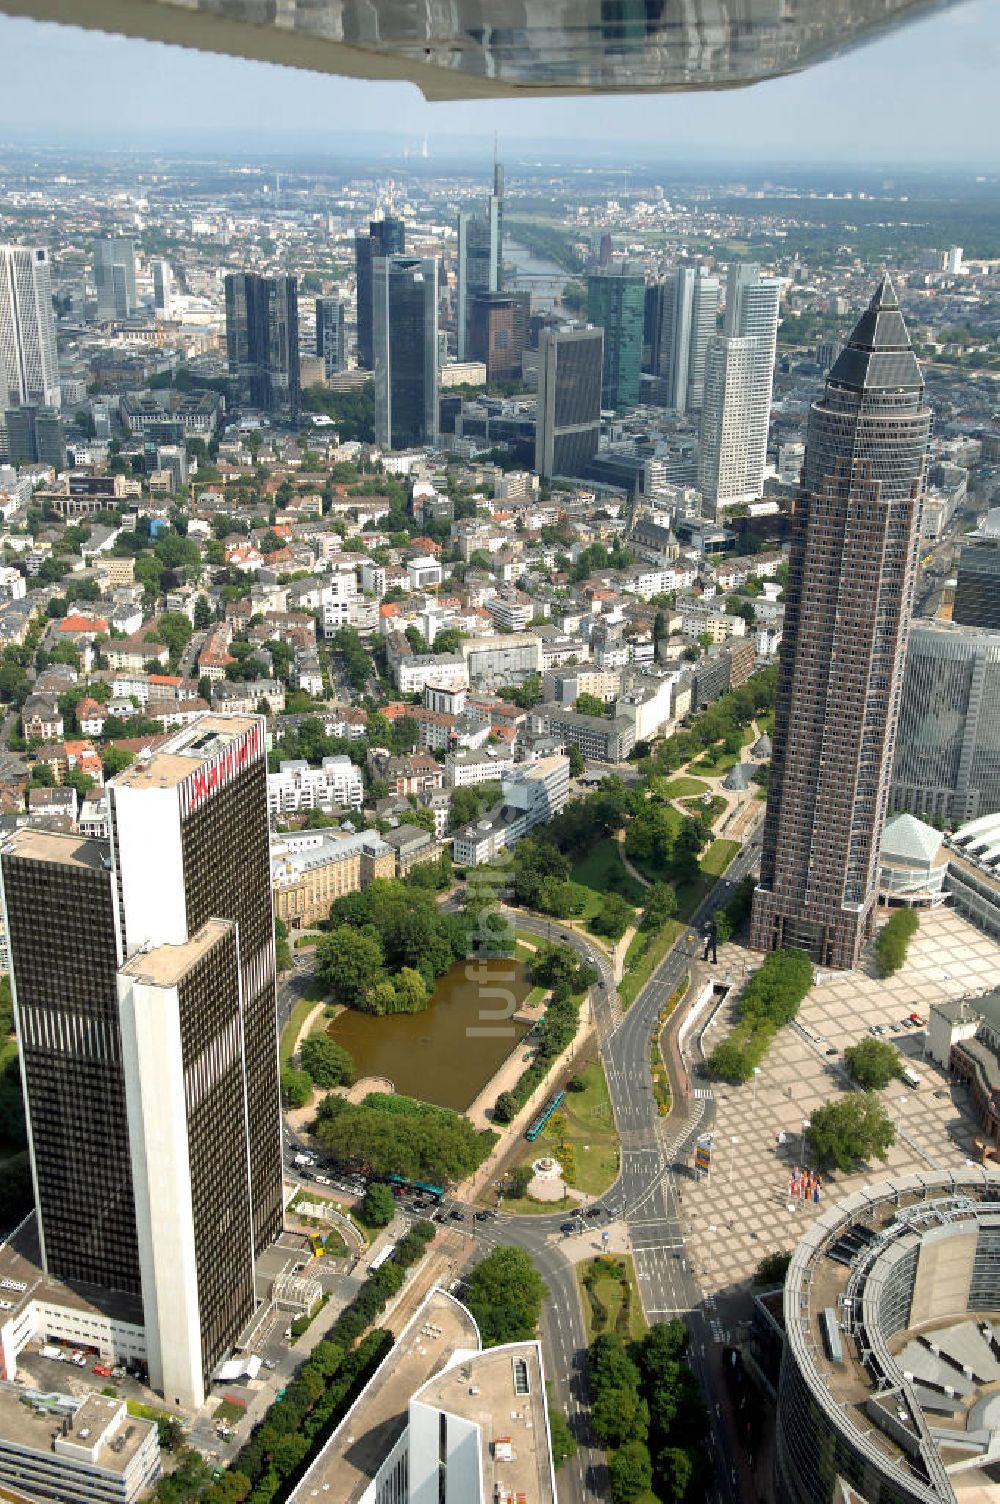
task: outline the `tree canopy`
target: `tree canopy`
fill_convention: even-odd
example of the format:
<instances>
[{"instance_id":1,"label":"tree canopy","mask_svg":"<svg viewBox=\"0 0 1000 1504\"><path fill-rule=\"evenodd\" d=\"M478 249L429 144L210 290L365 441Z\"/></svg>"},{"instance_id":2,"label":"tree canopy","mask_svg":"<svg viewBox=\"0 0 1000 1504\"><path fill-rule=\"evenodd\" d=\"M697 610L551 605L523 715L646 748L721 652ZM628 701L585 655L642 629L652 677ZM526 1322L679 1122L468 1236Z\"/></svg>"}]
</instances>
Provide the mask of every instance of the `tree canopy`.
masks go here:
<instances>
[{"instance_id":1,"label":"tree canopy","mask_svg":"<svg viewBox=\"0 0 1000 1504\"><path fill-rule=\"evenodd\" d=\"M512 1342L529 1340L534 1337L543 1302L548 1297L548 1289L526 1252L513 1246L500 1246L478 1264L469 1277L463 1300L477 1322L483 1342L486 1347Z\"/></svg>"},{"instance_id":2,"label":"tree canopy","mask_svg":"<svg viewBox=\"0 0 1000 1504\"><path fill-rule=\"evenodd\" d=\"M884 1162L896 1138L896 1129L880 1100L870 1092L855 1092L832 1101L813 1111L806 1137L819 1167L826 1170L834 1169L849 1173L859 1163L875 1158Z\"/></svg>"}]
</instances>

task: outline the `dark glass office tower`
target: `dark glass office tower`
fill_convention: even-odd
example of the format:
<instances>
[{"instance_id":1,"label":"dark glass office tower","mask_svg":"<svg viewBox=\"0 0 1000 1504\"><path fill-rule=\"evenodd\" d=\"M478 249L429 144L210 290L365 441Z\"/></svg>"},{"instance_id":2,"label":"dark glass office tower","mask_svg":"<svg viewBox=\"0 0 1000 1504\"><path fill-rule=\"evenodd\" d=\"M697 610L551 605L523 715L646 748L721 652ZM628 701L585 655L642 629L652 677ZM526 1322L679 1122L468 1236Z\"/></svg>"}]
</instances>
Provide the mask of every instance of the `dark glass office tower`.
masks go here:
<instances>
[{"instance_id":1,"label":"dark glass office tower","mask_svg":"<svg viewBox=\"0 0 1000 1504\"><path fill-rule=\"evenodd\" d=\"M604 330L588 326L568 326L541 331L539 348L535 467L541 477L583 475L597 451L600 433Z\"/></svg>"},{"instance_id":2,"label":"dark glass office tower","mask_svg":"<svg viewBox=\"0 0 1000 1504\"><path fill-rule=\"evenodd\" d=\"M604 330L602 388L602 405L617 410L636 405L639 401L645 303L645 283L641 276L607 274L588 277L588 322Z\"/></svg>"},{"instance_id":3,"label":"dark glass office tower","mask_svg":"<svg viewBox=\"0 0 1000 1504\"><path fill-rule=\"evenodd\" d=\"M952 620L960 624L1000 631L1000 507L989 512L984 526L964 540L960 555Z\"/></svg>"},{"instance_id":4,"label":"dark glass office tower","mask_svg":"<svg viewBox=\"0 0 1000 1504\"><path fill-rule=\"evenodd\" d=\"M110 844L24 829L8 842L0 861L17 1023L25 1060L25 1102L43 1258L50 1272L64 1279L140 1296L151 1382L172 1402L200 1406L212 1371L255 1311L254 1259L281 1231L281 1136L263 719L206 715L133 764L107 787Z\"/></svg>"},{"instance_id":5,"label":"dark glass office tower","mask_svg":"<svg viewBox=\"0 0 1000 1504\"><path fill-rule=\"evenodd\" d=\"M358 230L355 235L356 284L357 294L357 364L366 369L372 369L374 364L373 333L372 274L374 258L405 253L405 224L401 219L388 215L380 220L371 220L368 233Z\"/></svg>"},{"instance_id":6,"label":"dark glass office tower","mask_svg":"<svg viewBox=\"0 0 1000 1504\"><path fill-rule=\"evenodd\" d=\"M374 258L373 271L375 406L376 442L389 449L401 449L434 443L437 431L438 378L437 267L436 260L394 256Z\"/></svg>"},{"instance_id":7,"label":"dark glass office tower","mask_svg":"<svg viewBox=\"0 0 1000 1504\"><path fill-rule=\"evenodd\" d=\"M265 277L250 273L228 274L225 280L227 340L229 369L237 384L239 402L293 422L297 420L300 409L300 378L298 324L297 280L294 276Z\"/></svg>"},{"instance_id":8,"label":"dark glass office tower","mask_svg":"<svg viewBox=\"0 0 1000 1504\"><path fill-rule=\"evenodd\" d=\"M756 949L801 946L821 965L852 969L874 925L880 843L886 814L917 560L931 418L920 372L891 283L886 276L827 378L825 396L811 409L801 492L795 504L760 883L754 897L750 942Z\"/></svg>"},{"instance_id":9,"label":"dark glass office tower","mask_svg":"<svg viewBox=\"0 0 1000 1504\"><path fill-rule=\"evenodd\" d=\"M315 353L324 360L325 373L328 377L346 368L347 358L345 331L345 304L338 296L326 297L317 297L315 301Z\"/></svg>"},{"instance_id":10,"label":"dark glass office tower","mask_svg":"<svg viewBox=\"0 0 1000 1504\"><path fill-rule=\"evenodd\" d=\"M502 380L519 379L522 372L522 354L526 346L530 301L530 292L478 292L471 300L468 323L469 338L466 353L468 360L480 360L486 363L488 383Z\"/></svg>"}]
</instances>

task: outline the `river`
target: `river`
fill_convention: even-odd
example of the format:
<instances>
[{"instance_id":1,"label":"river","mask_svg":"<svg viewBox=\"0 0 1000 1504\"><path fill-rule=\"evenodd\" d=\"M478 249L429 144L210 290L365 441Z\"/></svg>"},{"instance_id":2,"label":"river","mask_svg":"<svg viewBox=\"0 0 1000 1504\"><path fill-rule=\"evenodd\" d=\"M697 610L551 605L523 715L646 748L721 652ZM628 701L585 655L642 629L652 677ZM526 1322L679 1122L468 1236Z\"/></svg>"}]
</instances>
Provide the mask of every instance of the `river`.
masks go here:
<instances>
[{"instance_id":1,"label":"river","mask_svg":"<svg viewBox=\"0 0 1000 1504\"><path fill-rule=\"evenodd\" d=\"M572 280L571 274L550 260L535 256L526 246L515 241L506 239L503 246L504 263L515 268L513 275L507 273L507 284L518 290L530 290L533 311L547 311L558 301L567 282Z\"/></svg>"},{"instance_id":2,"label":"river","mask_svg":"<svg viewBox=\"0 0 1000 1504\"><path fill-rule=\"evenodd\" d=\"M530 1025L505 1016L522 1004L532 987L523 962L493 959L485 963L460 961L438 979L430 1005L421 1013L375 1016L347 1008L329 1025L328 1034L351 1053L359 1076L380 1076L392 1081L398 1093L461 1112L467 1109L527 1032ZM480 964L487 974L480 977Z\"/></svg>"}]
</instances>

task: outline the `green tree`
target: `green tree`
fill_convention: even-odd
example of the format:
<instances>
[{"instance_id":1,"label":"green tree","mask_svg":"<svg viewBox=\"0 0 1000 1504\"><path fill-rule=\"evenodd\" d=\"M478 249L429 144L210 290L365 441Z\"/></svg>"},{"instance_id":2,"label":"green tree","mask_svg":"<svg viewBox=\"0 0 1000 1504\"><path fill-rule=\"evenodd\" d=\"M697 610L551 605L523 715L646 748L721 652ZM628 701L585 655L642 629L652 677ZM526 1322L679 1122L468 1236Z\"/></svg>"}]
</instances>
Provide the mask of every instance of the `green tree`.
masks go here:
<instances>
[{"instance_id":1,"label":"green tree","mask_svg":"<svg viewBox=\"0 0 1000 1504\"><path fill-rule=\"evenodd\" d=\"M279 973L287 971L292 967L292 957L289 942L287 925L281 918L275 917L274 923L276 947L276 967Z\"/></svg>"},{"instance_id":2,"label":"green tree","mask_svg":"<svg viewBox=\"0 0 1000 1504\"><path fill-rule=\"evenodd\" d=\"M691 1453L682 1447L672 1446L661 1449L657 1456L656 1463L657 1483L663 1498L673 1504L680 1504L688 1495L694 1472L694 1465Z\"/></svg>"},{"instance_id":3,"label":"green tree","mask_svg":"<svg viewBox=\"0 0 1000 1504\"><path fill-rule=\"evenodd\" d=\"M518 1111L518 1101L510 1090L500 1092L494 1105L493 1114L493 1121L502 1124L508 1124L512 1122Z\"/></svg>"},{"instance_id":4,"label":"green tree","mask_svg":"<svg viewBox=\"0 0 1000 1504\"><path fill-rule=\"evenodd\" d=\"M316 974L328 989L335 1001L358 1007L368 990L383 976L383 952L377 936L372 932L354 929L348 924L339 924L318 942L316 954Z\"/></svg>"},{"instance_id":5,"label":"green tree","mask_svg":"<svg viewBox=\"0 0 1000 1504\"><path fill-rule=\"evenodd\" d=\"M570 1429L565 1413L560 1406L553 1401L550 1389L547 1385L547 1404L553 1463L556 1470L562 1467L565 1462L576 1455L578 1449L576 1441Z\"/></svg>"},{"instance_id":6,"label":"green tree","mask_svg":"<svg viewBox=\"0 0 1000 1504\"><path fill-rule=\"evenodd\" d=\"M609 1483L611 1495L616 1504L629 1504L650 1489L652 1482L652 1465L648 1449L642 1441L628 1441L616 1451L609 1465Z\"/></svg>"},{"instance_id":7,"label":"green tree","mask_svg":"<svg viewBox=\"0 0 1000 1504\"><path fill-rule=\"evenodd\" d=\"M904 1066L900 1055L891 1044L877 1038L866 1038L844 1050L844 1059L851 1077L858 1085L867 1090L882 1090L891 1080L902 1078Z\"/></svg>"},{"instance_id":8,"label":"green tree","mask_svg":"<svg viewBox=\"0 0 1000 1504\"><path fill-rule=\"evenodd\" d=\"M568 753L569 759L569 769L571 777L576 778L580 777L586 770L586 763L584 755L580 748L575 744L570 746Z\"/></svg>"},{"instance_id":9,"label":"green tree","mask_svg":"<svg viewBox=\"0 0 1000 1504\"><path fill-rule=\"evenodd\" d=\"M359 1209L362 1220L370 1227L381 1228L388 1226L395 1214L395 1200L388 1185L380 1182L374 1182L368 1186Z\"/></svg>"},{"instance_id":10,"label":"green tree","mask_svg":"<svg viewBox=\"0 0 1000 1504\"><path fill-rule=\"evenodd\" d=\"M187 616L180 612L164 612L158 619L156 633L157 640L166 645L169 651L171 666L176 669L182 654L192 637L192 625Z\"/></svg>"},{"instance_id":11,"label":"green tree","mask_svg":"<svg viewBox=\"0 0 1000 1504\"><path fill-rule=\"evenodd\" d=\"M856 1092L830 1102L813 1111L806 1136L819 1168L826 1170L835 1168L843 1172L853 1171L859 1161L867 1161L874 1158L884 1162L896 1138L896 1129L880 1100L869 1092Z\"/></svg>"},{"instance_id":12,"label":"green tree","mask_svg":"<svg viewBox=\"0 0 1000 1504\"><path fill-rule=\"evenodd\" d=\"M677 913L677 896L674 888L668 883L658 882L649 890L640 925L641 929L645 931L660 929L667 920Z\"/></svg>"},{"instance_id":13,"label":"green tree","mask_svg":"<svg viewBox=\"0 0 1000 1504\"><path fill-rule=\"evenodd\" d=\"M591 929L596 933L604 935L616 942L623 936L634 916L632 908L619 894L612 892L604 896L599 910L591 920Z\"/></svg>"},{"instance_id":14,"label":"green tree","mask_svg":"<svg viewBox=\"0 0 1000 1504\"><path fill-rule=\"evenodd\" d=\"M285 1106L291 1108L300 1108L308 1103L312 1094L312 1080L307 1072L287 1065L281 1067L280 1080L281 1096Z\"/></svg>"},{"instance_id":15,"label":"green tree","mask_svg":"<svg viewBox=\"0 0 1000 1504\"><path fill-rule=\"evenodd\" d=\"M200 594L195 601L194 614L194 630L203 631L209 629L215 620L215 616L207 596Z\"/></svg>"},{"instance_id":16,"label":"green tree","mask_svg":"<svg viewBox=\"0 0 1000 1504\"><path fill-rule=\"evenodd\" d=\"M354 1062L348 1051L325 1033L317 1032L311 1034L303 1041L299 1051L300 1065L316 1086L326 1089L341 1085L350 1085L355 1078Z\"/></svg>"},{"instance_id":17,"label":"green tree","mask_svg":"<svg viewBox=\"0 0 1000 1504\"><path fill-rule=\"evenodd\" d=\"M477 1323L485 1347L530 1339L534 1336L542 1305L549 1291L526 1251L512 1246L500 1246L479 1263L469 1277L464 1301Z\"/></svg>"},{"instance_id":18,"label":"green tree","mask_svg":"<svg viewBox=\"0 0 1000 1504\"><path fill-rule=\"evenodd\" d=\"M910 940L919 928L920 921L916 909L903 908L896 911L879 932L875 944L876 959L881 975L888 976L898 971L905 961Z\"/></svg>"},{"instance_id":19,"label":"green tree","mask_svg":"<svg viewBox=\"0 0 1000 1504\"><path fill-rule=\"evenodd\" d=\"M592 717L603 718L605 713L605 704L603 700L591 693L583 692L577 696L574 708L577 713Z\"/></svg>"},{"instance_id":20,"label":"green tree","mask_svg":"<svg viewBox=\"0 0 1000 1504\"><path fill-rule=\"evenodd\" d=\"M530 1164L519 1164L514 1166L507 1171L505 1185L507 1194L516 1199L524 1198L534 1173Z\"/></svg>"},{"instance_id":21,"label":"green tree","mask_svg":"<svg viewBox=\"0 0 1000 1504\"><path fill-rule=\"evenodd\" d=\"M783 1284L791 1258L790 1251L770 1253L761 1259L757 1265L753 1277L753 1284L760 1286L766 1286L778 1284Z\"/></svg>"}]
</instances>

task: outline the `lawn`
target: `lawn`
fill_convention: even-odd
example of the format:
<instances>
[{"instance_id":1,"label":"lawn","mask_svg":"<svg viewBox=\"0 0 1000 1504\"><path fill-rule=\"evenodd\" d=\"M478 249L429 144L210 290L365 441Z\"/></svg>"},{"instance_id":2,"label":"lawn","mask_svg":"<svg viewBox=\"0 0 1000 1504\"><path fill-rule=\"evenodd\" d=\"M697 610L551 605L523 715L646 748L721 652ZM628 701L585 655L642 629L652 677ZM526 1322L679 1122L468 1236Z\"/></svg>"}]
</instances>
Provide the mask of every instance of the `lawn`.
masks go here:
<instances>
[{"instance_id":1,"label":"lawn","mask_svg":"<svg viewBox=\"0 0 1000 1504\"><path fill-rule=\"evenodd\" d=\"M238 1423L246 1417L246 1406L237 1404L224 1399L217 1407L213 1414L213 1420L230 1423Z\"/></svg>"},{"instance_id":2,"label":"lawn","mask_svg":"<svg viewBox=\"0 0 1000 1504\"><path fill-rule=\"evenodd\" d=\"M529 1008L538 1006L543 1000L547 994L548 988L541 986L534 986L525 999L522 1006Z\"/></svg>"},{"instance_id":3,"label":"lawn","mask_svg":"<svg viewBox=\"0 0 1000 1504\"><path fill-rule=\"evenodd\" d=\"M644 899L644 890L625 868L622 862L619 843L608 836L599 841L574 863L570 879L595 893L597 902L592 912L596 913L605 895L610 892L617 893L634 906L641 905Z\"/></svg>"},{"instance_id":4,"label":"lawn","mask_svg":"<svg viewBox=\"0 0 1000 1504\"><path fill-rule=\"evenodd\" d=\"M727 802L720 794L712 797L707 801L702 797L685 799L681 801L685 809L692 815L707 818L711 824L727 809Z\"/></svg>"},{"instance_id":5,"label":"lawn","mask_svg":"<svg viewBox=\"0 0 1000 1504\"><path fill-rule=\"evenodd\" d=\"M714 778L722 777L729 772L739 759L738 755L726 752L720 745L704 754L690 766L693 771Z\"/></svg>"},{"instance_id":6,"label":"lawn","mask_svg":"<svg viewBox=\"0 0 1000 1504\"><path fill-rule=\"evenodd\" d=\"M740 843L730 840L718 839L713 841L700 863L703 872L713 877L721 876L740 849Z\"/></svg>"},{"instance_id":7,"label":"lawn","mask_svg":"<svg viewBox=\"0 0 1000 1504\"><path fill-rule=\"evenodd\" d=\"M595 1059L575 1073L586 1083L583 1092L567 1091L563 1104L547 1125L539 1141L535 1143L533 1157L540 1152L553 1154L563 1164L567 1182L574 1188L595 1196L603 1194L615 1180L618 1172L618 1140L602 1065ZM543 1141L546 1147L540 1151L539 1145Z\"/></svg>"},{"instance_id":8,"label":"lawn","mask_svg":"<svg viewBox=\"0 0 1000 1504\"><path fill-rule=\"evenodd\" d=\"M677 920L669 918L651 940L641 933L635 937L626 956L625 973L618 989L623 1008L628 1008L664 959L685 926Z\"/></svg>"},{"instance_id":9,"label":"lawn","mask_svg":"<svg viewBox=\"0 0 1000 1504\"><path fill-rule=\"evenodd\" d=\"M684 774L667 782L664 791L667 797L671 799L679 799L687 797L696 797L709 791L709 786L705 781Z\"/></svg>"},{"instance_id":10,"label":"lawn","mask_svg":"<svg viewBox=\"0 0 1000 1504\"><path fill-rule=\"evenodd\" d=\"M627 1255L601 1255L577 1265L577 1274L587 1334L588 1344L603 1332L617 1332L627 1341L641 1338L647 1329L637 1285L632 1258Z\"/></svg>"},{"instance_id":11,"label":"lawn","mask_svg":"<svg viewBox=\"0 0 1000 1504\"><path fill-rule=\"evenodd\" d=\"M308 997L302 999L296 1004L282 1033L279 1050L280 1064L284 1066L290 1064L299 1032L318 1000Z\"/></svg>"}]
</instances>

